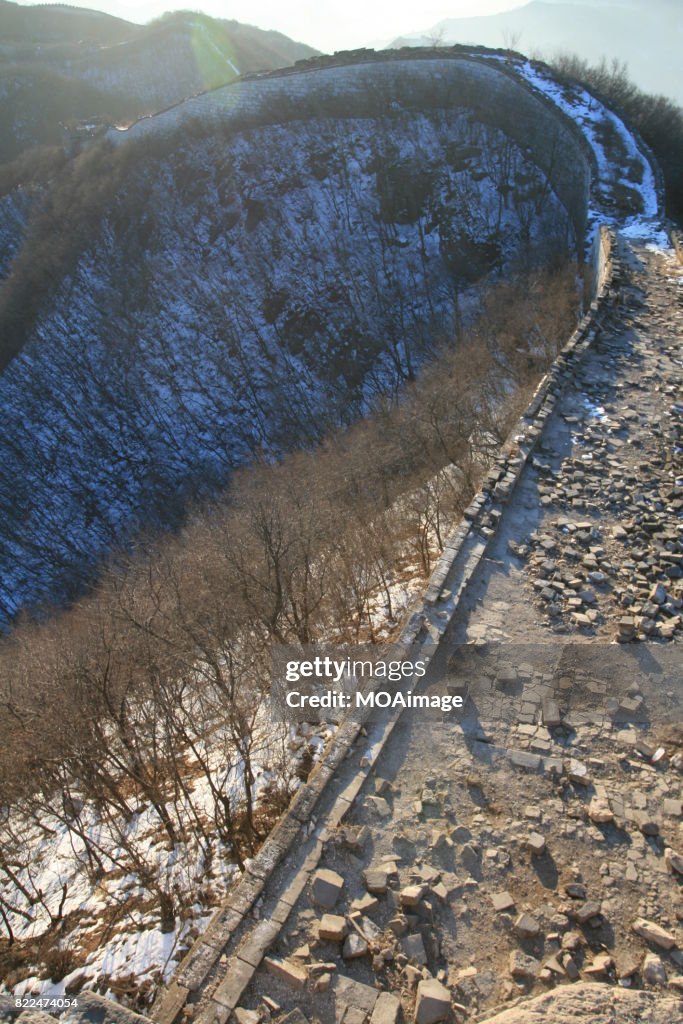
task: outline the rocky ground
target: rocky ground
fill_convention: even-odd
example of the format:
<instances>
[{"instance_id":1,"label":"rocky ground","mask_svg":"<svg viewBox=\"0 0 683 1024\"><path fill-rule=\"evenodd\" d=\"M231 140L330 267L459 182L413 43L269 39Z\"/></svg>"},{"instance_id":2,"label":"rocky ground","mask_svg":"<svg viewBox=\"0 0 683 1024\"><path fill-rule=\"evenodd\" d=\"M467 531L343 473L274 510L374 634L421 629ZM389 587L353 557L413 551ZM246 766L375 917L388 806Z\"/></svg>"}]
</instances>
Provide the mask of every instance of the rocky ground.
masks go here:
<instances>
[{"instance_id":1,"label":"rocky ground","mask_svg":"<svg viewBox=\"0 0 683 1024\"><path fill-rule=\"evenodd\" d=\"M468 613L458 616L458 639L492 638L511 639L569 634L602 639L671 638L682 633L683 550L681 546L683 397L683 290L680 270L672 257L658 256L644 248L623 245L621 255L631 278L623 290L621 308L614 309L599 342L584 361L576 386L566 392L525 475L491 553L492 565L469 590ZM479 607L485 594L486 609Z\"/></svg>"},{"instance_id":2,"label":"rocky ground","mask_svg":"<svg viewBox=\"0 0 683 1024\"><path fill-rule=\"evenodd\" d=\"M680 399L683 328L683 271L671 256L622 241L621 264L627 269L621 299L560 401L437 650L426 688L466 699L463 711L381 713L338 767L311 819L308 838L287 856L239 927L229 949L221 941L222 918L156 1018L191 1024L432 1024L473 1020L510 1024L551 1020L556 1024L670 1024L683 1020L683 675ZM82 1007L63 1018L66 1024L114 1020L112 1007L84 995Z\"/></svg>"},{"instance_id":3,"label":"rocky ground","mask_svg":"<svg viewBox=\"0 0 683 1024\"><path fill-rule=\"evenodd\" d=\"M620 243L627 276L621 303L560 403L444 639L430 687L466 696L464 712L404 711L352 810L326 843L315 874L287 918L233 1014L238 1024L393 1024L487 1019L506 1024L546 1021L683 1021L683 714L681 484L680 449L683 318L682 273L673 259L637 243Z\"/></svg>"},{"instance_id":4,"label":"rocky ground","mask_svg":"<svg viewBox=\"0 0 683 1024\"><path fill-rule=\"evenodd\" d=\"M449 672L445 685L457 688L470 682L470 699L465 715L404 715L357 810L328 846L315 882L287 926L245 1006L298 1009L290 1024L318 1021L362 1024L372 1007L374 1024L396 1021L400 1006L406 1020L479 1019L503 1003L583 979L634 988L667 986L683 993L680 883L682 734L675 723L680 720L680 652L655 650L644 666L618 649L498 644L455 651L459 673ZM664 689L659 695L649 684L655 670ZM622 691L620 681L627 672L630 682ZM241 1024L261 1019L243 1014Z\"/></svg>"}]
</instances>

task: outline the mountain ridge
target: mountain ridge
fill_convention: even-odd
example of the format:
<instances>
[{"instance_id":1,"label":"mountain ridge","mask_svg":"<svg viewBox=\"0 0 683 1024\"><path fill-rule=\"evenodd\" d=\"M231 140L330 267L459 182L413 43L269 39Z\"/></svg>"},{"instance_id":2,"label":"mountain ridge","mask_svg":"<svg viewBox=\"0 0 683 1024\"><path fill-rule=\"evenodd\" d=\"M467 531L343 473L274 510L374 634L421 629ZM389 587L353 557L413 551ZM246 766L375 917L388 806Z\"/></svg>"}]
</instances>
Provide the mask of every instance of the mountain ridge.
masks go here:
<instances>
[{"instance_id":1,"label":"mountain ridge","mask_svg":"<svg viewBox=\"0 0 683 1024\"><path fill-rule=\"evenodd\" d=\"M197 12L176 11L141 26L103 13L58 5L26 7L4 0L0 4L0 157L0 162L16 159L26 148L64 143L64 127L83 121L127 122L154 112L195 94L235 80L243 72L271 70L315 54L315 50L274 31L260 29L232 20L214 19Z\"/></svg>"}]
</instances>

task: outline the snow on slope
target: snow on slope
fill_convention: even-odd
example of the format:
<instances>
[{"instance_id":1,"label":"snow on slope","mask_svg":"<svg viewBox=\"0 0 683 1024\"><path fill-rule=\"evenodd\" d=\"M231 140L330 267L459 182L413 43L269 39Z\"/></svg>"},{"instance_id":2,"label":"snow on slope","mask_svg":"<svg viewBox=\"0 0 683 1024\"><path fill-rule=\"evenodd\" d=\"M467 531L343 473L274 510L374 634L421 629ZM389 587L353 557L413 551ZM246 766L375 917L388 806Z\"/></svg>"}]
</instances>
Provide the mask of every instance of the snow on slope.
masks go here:
<instances>
[{"instance_id":1,"label":"snow on slope","mask_svg":"<svg viewBox=\"0 0 683 1024\"><path fill-rule=\"evenodd\" d=\"M9 988L0 980L0 993L61 998L76 981L90 989L96 984L114 984L109 997L115 997L116 985L130 981L138 992L152 991L173 973L190 930L205 928L213 910L239 872L229 847L216 841L210 865L196 837L180 840L171 851L158 832L159 822L150 806L141 809L127 822L99 813L91 804L78 811L77 826L99 852L104 871L97 880L88 873L85 846L74 829L67 826L63 816L52 815L46 805L43 831L17 813L10 824L23 838L22 850L30 850L29 863L21 864L21 853L12 867L21 881L43 896L35 905L12 910L22 899L3 874L0 889L16 941L41 936L62 908L64 943L76 965L55 982L45 977L44 971L32 973ZM255 801L274 774L269 766L282 760L281 751L288 747L289 783L293 791L299 783L295 774L299 752L307 745L319 752L337 727L321 725L315 733L308 725L274 727L269 709L262 712L254 734L253 763L256 779L253 791ZM150 894L135 859L136 849L141 862L153 869L167 889L182 898L184 908L171 931L163 932ZM200 742L198 749L211 766L215 785L238 798L244 787L243 769L239 762L232 766L225 788L222 779L227 769L214 731L207 729L210 740ZM193 778L193 758L189 754L187 766L194 813L204 814L208 825L213 819L213 799L206 777Z\"/></svg>"},{"instance_id":2,"label":"snow on slope","mask_svg":"<svg viewBox=\"0 0 683 1024\"><path fill-rule=\"evenodd\" d=\"M404 114L380 125L373 118L257 128L239 135L173 139L166 154L140 161L116 199L101 232L61 287L29 343L0 379L5 425L0 441L0 511L6 523L0 538L0 616L8 617L20 607L72 595L103 553L128 539L140 526L177 524L189 502L212 495L235 469L261 450L275 452L319 439L329 428L354 421L375 396L414 374L435 339L451 336L457 309L487 273L512 265L517 258L572 242L566 216L532 164L499 132L458 113Z\"/></svg>"},{"instance_id":3,"label":"snow on slope","mask_svg":"<svg viewBox=\"0 0 683 1024\"><path fill-rule=\"evenodd\" d=\"M621 229L630 232L636 231L661 230L661 209L655 174L649 158L621 119L579 85L560 85L544 66L528 61L517 61L514 69L531 85L546 96L564 113L571 117L580 128L596 159L599 179L595 184L594 197L600 204L600 209L593 208L590 213L592 221L621 220L614 211L619 205L619 192L625 190L640 197L641 212L620 224Z\"/></svg>"}]
</instances>

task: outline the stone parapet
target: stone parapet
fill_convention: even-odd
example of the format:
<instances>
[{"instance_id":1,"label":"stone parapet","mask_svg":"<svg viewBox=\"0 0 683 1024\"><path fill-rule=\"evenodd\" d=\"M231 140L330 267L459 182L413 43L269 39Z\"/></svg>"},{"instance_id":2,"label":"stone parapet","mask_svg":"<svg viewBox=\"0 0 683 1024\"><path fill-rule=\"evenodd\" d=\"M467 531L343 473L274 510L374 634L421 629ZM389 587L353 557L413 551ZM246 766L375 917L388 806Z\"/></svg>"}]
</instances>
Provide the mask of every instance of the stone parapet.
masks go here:
<instances>
[{"instance_id":1,"label":"stone parapet","mask_svg":"<svg viewBox=\"0 0 683 1024\"><path fill-rule=\"evenodd\" d=\"M218 1021L226 1022L267 950L272 946L296 901L309 882L317 866L328 830L342 822L392 731L398 716L388 723L369 755L363 756L350 784L335 800L319 832L310 837L310 828L323 796L343 761L350 755L363 725L363 713L343 722L307 782L301 786L275 829L178 967L172 983L158 996L150 1015L159 1024L173 1024L180 1019L187 1004L200 991L220 959L234 945L232 968L206 1008L196 1019L203 1024ZM499 458L459 524L450 535L420 601L409 610L393 654L410 652L428 662L458 606L459 600L496 533L486 523L499 521L490 513L504 509L565 384L573 377L582 356L600 332L602 320L618 292L619 272L611 231L601 227L593 248L595 293L590 308L537 388L531 400L503 446ZM257 900L268 892L269 882L292 848L308 851L302 865L294 865L285 890L280 893L266 928L257 923L258 933L243 934ZM457 573L457 587L451 582Z\"/></svg>"}]
</instances>

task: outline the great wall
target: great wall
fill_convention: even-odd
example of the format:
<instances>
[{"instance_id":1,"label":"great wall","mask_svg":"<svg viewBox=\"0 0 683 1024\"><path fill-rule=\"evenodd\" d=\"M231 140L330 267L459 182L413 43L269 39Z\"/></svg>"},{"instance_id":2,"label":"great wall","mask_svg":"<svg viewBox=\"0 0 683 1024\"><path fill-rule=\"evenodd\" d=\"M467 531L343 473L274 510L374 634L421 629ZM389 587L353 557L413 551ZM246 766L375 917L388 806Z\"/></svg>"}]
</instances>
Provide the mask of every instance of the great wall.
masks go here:
<instances>
[{"instance_id":1,"label":"great wall","mask_svg":"<svg viewBox=\"0 0 683 1024\"><path fill-rule=\"evenodd\" d=\"M531 150L570 213L579 239L592 227L593 297L588 310L512 432L489 476L449 539L420 601L407 618L396 651L446 668L454 687L470 656L486 659L484 690L470 693L466 712L419 724L395 713L344 721L281 820L181 963L147 1019L85 992L64 1020L215 1024L264 1022L357 1024L472 1019L501 1022L647 1020L661 1024L683 1019L683 932L680 899L683 754L675 752L681 701L680 643L681 630L680 407L683 275L680 238L663 241L661 184L655 213L619 204L605 183L605 165L576 124L518 72L523 63L501 55L457 52L444 56L427 52L253 78L196 98L111 136L117 143L207 117L251 124L273 117L296 118L321 105L350 114L366 105L368 94L408 105L414 82L433 84L435 102L476 107ZM660 640L647 648L649 661L629 661L630 646L599 650L596 663L582 663L581 650L617 639ZM525 1010L530 995L537 996L539 1017ZM648 678L666 679L659 692L648 691ZM643 151L644 178L658 175ZM38 1024L43 1015L25 1012L18 1020ZM648 991L631 987L639 973Z\"/></svg>"},{"instance_id":2,"label":"great wall","mask_svg":"<svg viewBox=\"0 0 683 1024\"><path fill-rule=\"evenodd\" d=\"M426 89L430 89L430 102L439 107L458 106L481 113L533 154L534 160L548 176L571 217L578 237L585 235L590 181L595 178L594 156L580 131L540 93L534 92L503 62L458 53L446 58L425 57L415 56L318 67L315 63L298 72L272 72L257 78L249 78L188 100L154 116L144 118L123 130L111 129L105 137L116 145L188 127L195 118L235 126L236 130L257 125L302 120L317 114L335 117L362 116L371 106L390 112L392 103L411 109L416 94L424 101Z\"/></svg>"}]
</instances>

